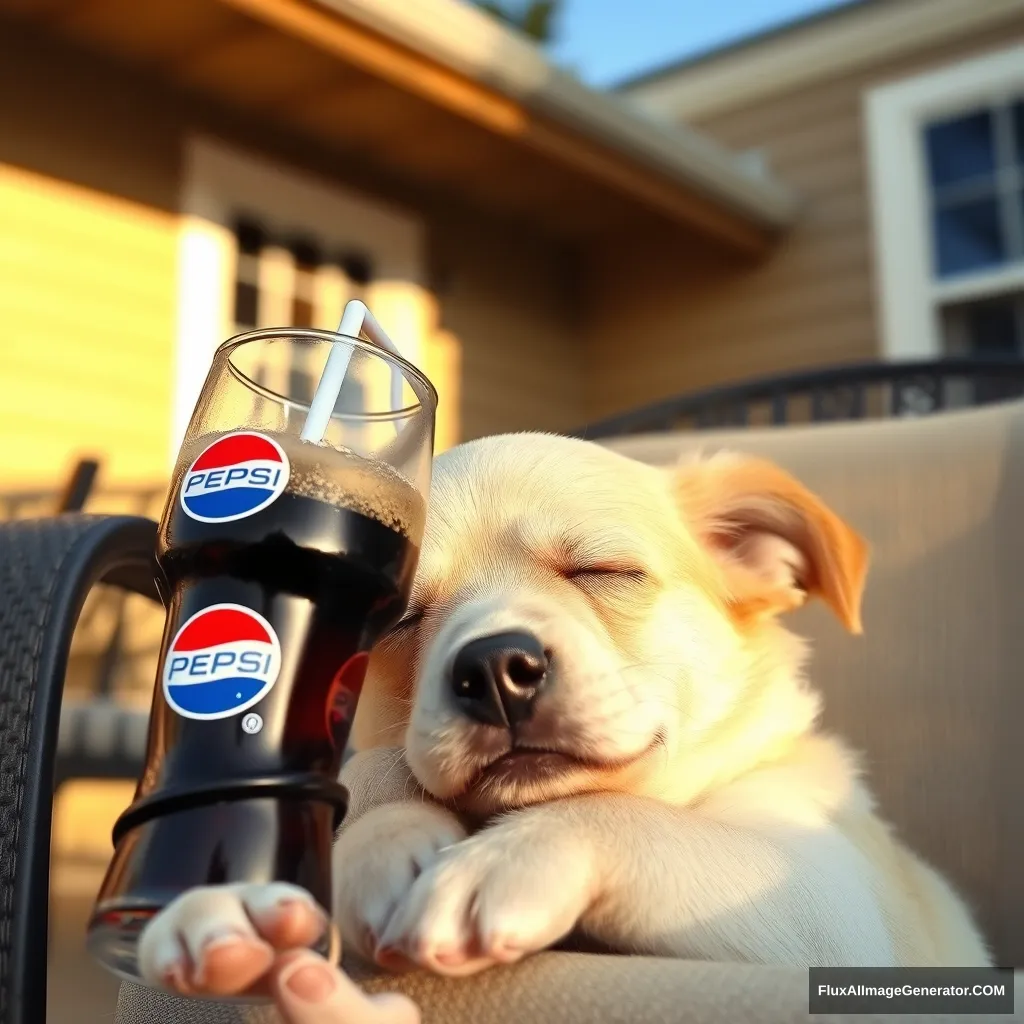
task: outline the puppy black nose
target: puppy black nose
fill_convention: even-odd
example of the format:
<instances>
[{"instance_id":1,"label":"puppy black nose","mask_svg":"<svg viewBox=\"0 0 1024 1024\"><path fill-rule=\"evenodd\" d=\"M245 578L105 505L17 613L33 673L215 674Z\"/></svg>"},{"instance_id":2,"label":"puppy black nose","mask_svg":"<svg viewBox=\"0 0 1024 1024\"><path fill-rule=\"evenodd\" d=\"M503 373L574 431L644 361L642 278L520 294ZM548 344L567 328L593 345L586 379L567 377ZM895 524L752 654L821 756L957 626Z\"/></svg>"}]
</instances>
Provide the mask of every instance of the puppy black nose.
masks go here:
<instances>
[{"instance_id":1,"label":"puppy black nose","mask_svg":"<svg viewBox=\"0 0 1024 1024\"><path fill-rule=\"evenodd\" d=\"M457 706L469 717L481 723L510 728L530 718L537 699L547 681L548 657L538 638L527 632L508 632L484 637L467 643L458 653L452 667L451 684Z\"/></svg>"}]
</instances>

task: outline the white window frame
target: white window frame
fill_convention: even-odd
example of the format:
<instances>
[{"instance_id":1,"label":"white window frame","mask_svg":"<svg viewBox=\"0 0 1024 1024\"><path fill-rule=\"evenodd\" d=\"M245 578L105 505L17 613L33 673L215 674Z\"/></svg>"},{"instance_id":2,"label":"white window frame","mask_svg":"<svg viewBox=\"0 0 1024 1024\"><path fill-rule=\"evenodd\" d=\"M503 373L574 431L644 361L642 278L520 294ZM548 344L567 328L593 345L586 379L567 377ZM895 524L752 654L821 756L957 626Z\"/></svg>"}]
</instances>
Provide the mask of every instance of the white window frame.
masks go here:
<instances>
[{"instance_id":1,"label":"white window frame","mask_svg":"<svg viewBox=\"0 0 1024 1024\"><path fill-rule=\"evenodd\" d=\"M175 379L170 459L173 463L216 347L234 332L234 278L237 254L233 223L239 211L266 216L269 222L286 222L290 228L321 238L326 231L347 248L365 253L373 264L373 279L366 291L367 304L406 358L422 367L434 309L425 286L425 227L416 216L338 185L281 165L207 137L194 137L187 141L180 207L178 306Z\"/></svg>"},{"instance_id":2,"label":"white window frame","mask_svg":"<svg viewBox=\"0 0 1024 1024\"><path fill-rule=\"evenodd\" d=\"M967 112L1024 91L1024 46L1016 46L872 89L865 94L864 104L874 241L876 284L882 357L889 360L934 359L944 352L939 312L943 304L987 297L1024 287L1024 263L966 274L942 282L932 272L929 190L922 141L922 128L926 122Z\"/></svg>"}]
</instances>

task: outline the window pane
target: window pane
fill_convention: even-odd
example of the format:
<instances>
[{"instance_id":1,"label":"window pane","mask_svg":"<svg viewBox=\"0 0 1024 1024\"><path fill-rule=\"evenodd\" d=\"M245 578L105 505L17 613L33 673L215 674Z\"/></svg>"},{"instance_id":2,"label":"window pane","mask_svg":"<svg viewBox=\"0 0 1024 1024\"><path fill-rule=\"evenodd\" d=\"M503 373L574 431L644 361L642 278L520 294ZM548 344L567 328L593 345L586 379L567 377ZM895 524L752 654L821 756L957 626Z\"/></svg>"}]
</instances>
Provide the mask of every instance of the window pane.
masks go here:
<instances>
[{"instance_id":1,"label":"window pane","mask_svg":"<svg viewBox=\"0 0 1024 1024\"><path fill-rule=\"evenodd\" d=\"M1016 162L1018 167L1024 168L1024 99L1018 101L1013 105L1012 116L1014 127Z\"/></svg>"},{"instance_id":2,"label":"window pane","mask_svg":"<svg viewBox=\"0 0 1024 1024\"><path fill-rule=\"evenodd\" d=\"M244 254L257 255L266 243L266 234L262 226L254 221L248 219L240 218L236 223L235 231L239 252Z\"/></svg>"},{"instance_id":3,"label":"window pane","mask_svg":"<svg viewBox=\"0 0 1024 1024\"><path fill-rule=\"evenodd\" d=\"M942 309L941 314L947 353L960 356L1015 357L1024 352L1024 293L1010 293L995 297L958 303ZM1018 379L1010 379L996 370L988 375L980 375L972 380L955 382L960 405L994 401L1020 396L1023 387Z\"/></svg>"},{"instance_id":4,"label":"window pane","mask_svg":"<svg viewBox=\"0 0 1024 1024\"><path fill-rule=\"evenodd\" d=\"M320 250L316 243L308 239L300 238L292 241L290 247L298 267L306 269L315 269L322 261Z\"/></svg>"},{"instance_id":5,"label":"window pane","mask_svg":"<svg viewBox=\"0 0 1024 1024\"><path fill-rule=\"evenodd\" d=\"M240 252L237 257L236 272L236 279L243 281L247 281L257 285L259 281L260 261L258 256L242 253Z\"/></svg>"},{"instance_id":6,"label":"window pane","mask_svg":"<svg viewBox=\"0 0 1024 1024\"><path fill-rule=\"evenodd\" d=\"M256 285L238 279L235 284L235 299L234 322L241 327L253 327L257 325L258 289Z\"/></svg>"},{"instance_id":7,"label":"window pane","mask_svg":"<svg viewBox=\"0 0 1024 1024\"><path fill-rule=\"evenodd\" d=\"M932 123L925 128L925 139L930 179L933 187L937 188L975 178L992 176L995 166L995 157L992 115L986 110L963 117Z\"/></svg>"},{"instance_id":8,"label":"window pane","mask_svg":"<svg viewBox=\"0 0 1024 1024\"><path fill-rule=\"evenodd\" d=\"M373 277L373 268L371 262L365 255L358 253L344 253L338 256L338 264L352 283L362 287L370 283Z\"/></svg>"},{"instance_id":9,"label":"window pane","mask_svg":"<svg viewBox=\"0 0 1024 1024\"><path fill-rule=\"evenodd\" d=\"M998 298L971 303L963 309L963 313L969 349L973 354L1002 355L1015 355L1020 343L1017 310L1018 299L1010 295Z\"/></svg>"},{"instance_id":10,"label":"window pane","mask_svg":"<svg viewBox=\"0 0 1024 1024\"><path fill-rule=\"evenodd\" d=\"M313 327L313 307L312 302L308 299L297 295L293 297L292 310L292 322L291 326L300 327Z\"/></svg>"},{"instance_id":11,"label":"window pane","mask_svg":"<svg viewBox=\"0 0 1024 1024\"><path fill-rule=\"evenodd\" d=\"M994 198L936 210L934 214L936 261L939 277L999 265L1005 261L1005 246L999 221L998 206Z\"/></svg>"}]
</instances>

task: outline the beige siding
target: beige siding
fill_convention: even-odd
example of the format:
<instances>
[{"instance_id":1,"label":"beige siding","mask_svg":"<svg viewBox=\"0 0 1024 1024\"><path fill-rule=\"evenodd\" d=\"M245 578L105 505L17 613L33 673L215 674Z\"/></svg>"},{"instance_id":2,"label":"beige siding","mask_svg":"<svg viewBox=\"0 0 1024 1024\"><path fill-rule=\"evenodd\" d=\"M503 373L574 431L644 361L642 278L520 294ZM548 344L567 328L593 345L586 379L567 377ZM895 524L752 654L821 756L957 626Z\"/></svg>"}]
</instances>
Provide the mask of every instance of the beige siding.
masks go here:
<instances>
[{"instance_id":1,"label":"beige siding","mask_svg":"<svg viewBox=\"0 0 1024 1024\"><path fill-rule=\"evenodd\" d=\"M757 266L741 266L716 256L706 246L695 244L688 253L674 249L654 250L656 269L649 267L650 246L638 245L594 262L592 279L597 302L591 326L593 370L587 397L588 413L592 418L695 388L764 374L873 358L879 351L862 101L863 91L885 81L1012 44L1024 36L1024 16L1016 28L993 31L896 62L836 78L697 122L696 126L736 151L760 150L774 174L798 191L804 203L798 224L771 255ZM635 352L624 367L621 350L627 337ZM638 321L638 330L628 328L631 316Z\"/></svg>"},{"instance_id":2,"label":"beige siding","mask_svg":"<svg viewBox=\"0 0 1024 1024\"><path fill-rule=\"evenodd\" d=\"M4 396L0 411L0 480L5 488L45 484L64 472L77 454L103 453L107 480L158 480L165 471L169 442L170 381L172 368L176 234L174 218L163 212L6 165L0 165L0 323L4 327L0 347Z\"/></svg>"},{"instance_id":3,"label":"beige siding","mask_svg":"<svg viewBox=\"0 0 1024 1024\"><path fill-rule=\"evenodd\" d=\"M0 493L50 485L64 476L76 455L97 455L103 459L101 483L159 483L167 472L175 310L177 226L173 205L178 171L174 130L160 105L147 106L141 93L116 72L0 25L0 374L6 397L0 409Z\"/></svg>"}]
</instances>

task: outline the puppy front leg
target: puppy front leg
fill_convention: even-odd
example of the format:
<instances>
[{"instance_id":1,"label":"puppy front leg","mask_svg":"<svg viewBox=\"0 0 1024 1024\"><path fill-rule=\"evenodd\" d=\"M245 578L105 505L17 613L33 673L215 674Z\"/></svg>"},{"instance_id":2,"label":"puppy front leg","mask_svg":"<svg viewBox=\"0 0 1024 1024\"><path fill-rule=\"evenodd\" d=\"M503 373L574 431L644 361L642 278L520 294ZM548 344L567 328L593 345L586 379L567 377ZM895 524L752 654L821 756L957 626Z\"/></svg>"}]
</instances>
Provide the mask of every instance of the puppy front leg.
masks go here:
<instances>
[{"instance_id":1,"label":"puppy front leg","mask_svg":"<svg viewBox=\"0 0 1024 1024\"><path fill-rule=\"evenodd\" d=\"M640 798L604 794L556 801L512 813L443 853L412 885L394 913L380 942L425 967L449 975L467 974L548 947L576 929L613 950L664 956L782 964L880 966L893 964L892 948L857 852L834 830L746 830Z\"/></svg>"},{"instance_id":2,"label":"puppy front leg","mask_svg":"<svg viewBox=\"0 0 1024 1024\"><path fill-rule=\"evenodd\" d=\"M706 817L697 812L624 795L580 797L529 812L549 815L551 826L578 835L592 858L596 875L595 898L580 917L580 931L616 950L674 957L814 966L894 966L893 945L870 885L867 862L842 834L830 826L800 827L781 821L765 827L745 828Z\"/></svg>"},{"instance_id":3,"label":"puppy front leg","mask_svg":"<svg viewBox=\"0 0 1024 1024\"><path fill-rule=\"evenodd\" d=\"M404 959L441 974L456 976L470 975L494 964L514 962L527 954L550 946L571 931L595 894L595 845L564 816L548 814L546 807L514 813L440 853L432 866L418 877L396 907L380 940L381 949L392 957Z\"/></svg>"},{"instance_id":4,"label":"puppy front leg","mask_svg":"<svg viewBox=\"0 0 1024 1024\"><path fill-rule=\"evenodd\" d=\"M406 965L399 959L380 952L378 940L399 902L418 876L433 863L442 849L463 839L467 833L455 815L428 799L414 779L401 750L377 748L355 755L344 767L340 779L350 793L349 811L333 848L334 917L340 929L345 947L384 967L400 968Z\"/></svg>"},{"instance_id":5,"label":"puppy front leg","mask_svg":"<svg viewBox=\"0 0 1024 1024\"><path fill-rule=\"evenodd\" d=\"M381 951L379 940L398 904L417 878L435 862L441 850L462 840L466 833L454 815L438 805L426 802L404 802L375 807L362 816L339 835L333 850L334 878L334 917L340 929L345 947L359 952L364 958L374 960L382 967L397 968L404 966L399 959Z\"/></svg>"}]
</instances>

